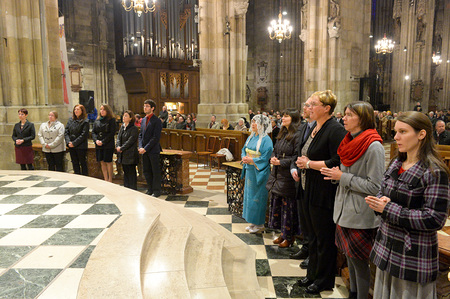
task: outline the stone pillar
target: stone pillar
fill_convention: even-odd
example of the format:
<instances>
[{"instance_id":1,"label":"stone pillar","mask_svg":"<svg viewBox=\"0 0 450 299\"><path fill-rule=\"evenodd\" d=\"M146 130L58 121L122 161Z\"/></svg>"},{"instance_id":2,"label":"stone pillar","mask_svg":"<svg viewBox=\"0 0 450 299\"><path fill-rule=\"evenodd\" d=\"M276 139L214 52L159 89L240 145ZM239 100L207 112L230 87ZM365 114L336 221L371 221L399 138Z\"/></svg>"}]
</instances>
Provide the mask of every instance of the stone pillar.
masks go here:
<instances>
[{"instance_id":1,"label":"stone pillar","mask_svg":"<svg viewBox=\"0 0 450 299\"><path fill-rule=\"evenodd\" d=\"M371 1L367 0L362 1L350 0L321 0L317 1L303 1L306 8L301 9L307 20L302 20L302 28L301 37L305 44L305 64L304 68L305 86L305 98L317 90L331 89L337 95L338 105L335 111L342 111L346 104L359 99L359 78L363 77L368 71L369 42L371 11ZM355 7L362 7L356 14Z\"/></svg>"},{"instance_id":2,"label":"stone pillar","mask_svg":"<svg viewBox=\"0 0 450 299\"><path fill-rule=\"evenodd\" d=\"M14 150L11 135L14 124L18 121L17 110L23 107L27 108L29 112L29 120L35 123L37 130L43 121L47 120L48 112L52 110L59 111L61 121L66 122L68 117L62 104L61 77L61 70L59 52L59 34L57 0L23 0L19 1L0 1L0 8L0 87L0 109L4 112L0 118L0 147L5 155L0 162L0 169L19 169L14 162ZM48 78L48 99L45 98L44 84L43 57L49 57L49 62L47 70ZM47 43L48 52L42 53L42 43ZM46 35L42 35L40 26L45 26ZM40 7L40 1L44 1L44 13ZM44 107L45 102L50 104ZM41 18L45 13L45 19Z\"/></svg>"},{"instance_id":3,"label":"stone pillar","mask_svg":"<svg viewBox=\"0 0 450 299\"><path fill-rule=\"evenodd\" d=\"M407 111L412 109L417 101L420 101L423 110L427 110L429 105L430 84L431 76L431 65L432 49L435 0L426 1L422 0L416 1L415 5L410 5L410 1L406 0L402 0L401 12L397 10L396 15L400 15L400 42L396 47L393 58L392 79L392 86L391 109L395 111ZM410 79L405 79L406 74ZM402 51L406 47L407 51Z\"/></svg>"},{"instance_id":4,"label":"stone pillar","mask_svg":"<svg viewBox=\"0 0 450 299\"><path fill-rule=\"evenodd\" d=\"M200 57L202 64L200 71L200 103L198 107L197 125L204 128L209 122L211 114L216 114L218 122L224 117L233 122L247 113L248 106L245 102L245 88L246 62L245 31L245 15L248 5L248 0L200 0Z\"/></svg>"}]
</instances>

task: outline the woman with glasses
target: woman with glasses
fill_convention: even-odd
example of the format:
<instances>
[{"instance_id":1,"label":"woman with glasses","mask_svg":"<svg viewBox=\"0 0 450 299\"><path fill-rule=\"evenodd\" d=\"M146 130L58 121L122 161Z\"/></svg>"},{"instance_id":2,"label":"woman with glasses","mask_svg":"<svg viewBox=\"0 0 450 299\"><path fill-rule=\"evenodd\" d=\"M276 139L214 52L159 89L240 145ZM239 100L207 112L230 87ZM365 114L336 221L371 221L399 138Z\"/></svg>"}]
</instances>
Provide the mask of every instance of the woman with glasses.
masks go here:
<instances>
[{"instance_id":1,"label":"woman with glasses","mask_svg":"<svg viewBox=\"0 0 450 299\"><path fill-rule=\"evenodd\" d=\"M306 201L305 223L308 234L309 261L308 265L307 276L299 281L300 286L306 287L306 293L317 294L323 290L332 289L335 283L337 249L335 245L335 224L333 220L333 210L337 184L332 184L330 180L325 180L319 169L324 167L331 168L339 166L340 160L337 151L339 145L346 134L344 127L332 119L331 115L336 107L337 101L336 96L329 90L316 92L311 96L310 107L310 118L316 121L316 125L306 141L301 146L300 155L297 159L296 163L301 172L301 186L304 192L298 192L304 197L299 200Z\"/></svg>"}]
</instances>

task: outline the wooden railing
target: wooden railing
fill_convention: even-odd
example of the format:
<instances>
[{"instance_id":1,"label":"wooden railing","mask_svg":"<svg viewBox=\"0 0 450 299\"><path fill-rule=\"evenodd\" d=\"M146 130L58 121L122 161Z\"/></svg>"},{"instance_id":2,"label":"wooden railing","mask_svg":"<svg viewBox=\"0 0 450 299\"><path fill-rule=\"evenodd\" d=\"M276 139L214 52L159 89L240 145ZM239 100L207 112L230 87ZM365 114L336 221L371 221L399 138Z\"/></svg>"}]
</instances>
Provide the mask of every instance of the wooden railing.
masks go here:
<instances>
[{"instance_id":1,"label":"wooden railing","mask_svg":"<svg viewBox=\"0 0 450 299\"><path fill-rule=\"evenodd\" d=\"M204 129L200 128L194 131L171 129L163 129L161 135L161 140L160 142L163 149L171 149L195 152L194 153L207 150L207 145L209 137L216 137L217 139L213 152L217 152L220 148L221 140L227 137L231 139L229 150L232 153L235 160L240 160L241 156L241 152L246 140L250 133L230 130L224 130Z\"/></svg>"},{"instance_id":2,"label":"wooden railing","mask_svg":"<svg viewBox=\"0 0 450 299\"><path fill-rule=\"evenodd\" d=\"M450 167L450 145L436 145L437 149L438 152L448 167ZM391 160L395 157L398 147L396 142L393 142L390 147L390 158Z\"/></svg>"}]
</instances>

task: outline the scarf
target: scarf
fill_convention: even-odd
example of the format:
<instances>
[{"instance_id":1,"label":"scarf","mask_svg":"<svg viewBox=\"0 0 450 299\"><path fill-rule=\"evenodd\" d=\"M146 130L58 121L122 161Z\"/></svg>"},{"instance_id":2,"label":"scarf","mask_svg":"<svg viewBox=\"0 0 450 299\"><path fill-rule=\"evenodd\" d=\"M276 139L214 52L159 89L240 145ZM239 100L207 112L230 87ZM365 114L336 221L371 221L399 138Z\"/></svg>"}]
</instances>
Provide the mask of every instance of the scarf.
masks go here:
<instances>
[{"instance_id":1,"label":"scarf","mask_svg":"<svg viewBox=\"0 0 450 299\"><path fill-rule=\"evenodd\" d=\"M377 141L383 142L381 137L375 129L368 129L363 132L353 139L350 133L348 132L342 141L339 147L337 152L341 160L341 162L344 166L349 167L355 163L366 151L372 142Z\"/></svg>"}]
</instances>

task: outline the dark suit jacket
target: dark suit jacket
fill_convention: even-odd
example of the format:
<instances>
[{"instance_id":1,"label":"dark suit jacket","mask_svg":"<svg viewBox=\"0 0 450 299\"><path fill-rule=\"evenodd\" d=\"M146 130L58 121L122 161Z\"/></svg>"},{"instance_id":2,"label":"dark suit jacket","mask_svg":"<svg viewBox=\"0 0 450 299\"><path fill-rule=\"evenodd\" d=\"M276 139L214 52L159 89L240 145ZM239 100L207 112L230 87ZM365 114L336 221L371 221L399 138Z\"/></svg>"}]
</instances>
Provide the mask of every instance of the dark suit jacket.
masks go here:
<instances>
[{"instance_id":1,"label":"dark suit jacket","mask_svg":"<svg viewBox=\"0 0 450 299\"><path fill-rule=\"evenodd\" d=\"M342 125L344 125L344 122L342 118L341 117L338 121L336 118L336 122L337 121Z\"/></svg>"},{"instance_id":2,"label":"dark suit jacket","mask_svg":"<svg viewBox=\"0 0 450 299\"><path fill-rule=\"evenodd\" d=\"M442 145L450 145L450 132L446 130L441 134L440 134L438 138L437 133L435 130L433 133L434 139L436 140L437 144Z\"/></svg>"},{"instance_id":3,"label":"dark suit jacket","mask_svg":"<svg viewBox=\"0 0 450 299\"><path fill-rule=\"evenodd\" d=\"M20 128L21 124L20 122L15 124L13 131L12 138L14 141L15 146L19 147L32 146L32 142L35 138L35 129L34 124L30 122L27 120L22 130ZM19 139L23 139L24 141L21 145L17 145L15 142Z\"/></svg>"},{"instance_id":4,"label":"dark suit jacket","mask_svg":"<svg viewBox=\"0 0 450 299\"><path fill-rule=\"evenodd\" d=\"M146 125L147 120L148 116L143 119L141 123L141 127L139 135L139 148L144 148L148 154L159 154L161 150L160 141L161 134L162 128L162 122L157 116L153 114L149 121L148 125Z\"/></svg>"}]
</instances>

